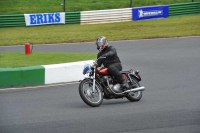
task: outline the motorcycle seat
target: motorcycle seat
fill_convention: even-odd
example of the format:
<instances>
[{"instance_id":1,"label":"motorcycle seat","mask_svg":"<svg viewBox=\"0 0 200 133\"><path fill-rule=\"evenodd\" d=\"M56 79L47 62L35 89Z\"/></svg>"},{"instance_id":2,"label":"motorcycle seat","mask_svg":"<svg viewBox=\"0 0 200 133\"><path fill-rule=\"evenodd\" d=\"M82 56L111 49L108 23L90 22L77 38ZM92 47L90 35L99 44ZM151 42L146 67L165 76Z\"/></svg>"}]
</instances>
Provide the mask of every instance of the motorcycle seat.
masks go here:
<instances>
[{"instance_id":1,"label":"motorcycle seat","mask_svg":"<svg viewBox=\"0 0 200 133\"><path fill-rule=\"evenodd\" d=\"M129 70L125 70L127 71L122 70L124 71L120 71L120 73L129 73L131 71Z\"/></svg>"}]
</instances>

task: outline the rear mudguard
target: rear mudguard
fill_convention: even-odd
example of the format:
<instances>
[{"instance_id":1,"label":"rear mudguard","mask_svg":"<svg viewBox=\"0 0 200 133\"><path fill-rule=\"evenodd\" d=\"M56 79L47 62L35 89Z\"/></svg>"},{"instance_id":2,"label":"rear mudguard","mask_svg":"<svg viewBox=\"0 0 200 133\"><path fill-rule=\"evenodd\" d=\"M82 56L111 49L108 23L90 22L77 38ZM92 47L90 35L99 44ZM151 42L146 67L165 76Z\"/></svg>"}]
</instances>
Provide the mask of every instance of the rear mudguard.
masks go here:
<instances>
[{"instance_id":1,"label":"rear mudguard","mask_svg":"<svg viewBox=\"0 0 200 133\"><path fill-rule=\"evenodd\" d=\"M135 73L131 73L127 71L128 72L124 71L122 72L121 73L121 74L125 74L131 76L133 76L139 83L141 80L141 78L139 74L137 76Z\"/></svg>"},{"instance_id":2,"label":"rear mudguard","mask_svg":"<svg viewBox=\"0 0 200 133\"><path fill-rule=\"evenodd\" d=\"M134 77L134 79L135 77L137 81L140 82L141 80L141 78L139 74L137 75L133 73L129 73L129 75Z\"/></svg>"}]
</instances>

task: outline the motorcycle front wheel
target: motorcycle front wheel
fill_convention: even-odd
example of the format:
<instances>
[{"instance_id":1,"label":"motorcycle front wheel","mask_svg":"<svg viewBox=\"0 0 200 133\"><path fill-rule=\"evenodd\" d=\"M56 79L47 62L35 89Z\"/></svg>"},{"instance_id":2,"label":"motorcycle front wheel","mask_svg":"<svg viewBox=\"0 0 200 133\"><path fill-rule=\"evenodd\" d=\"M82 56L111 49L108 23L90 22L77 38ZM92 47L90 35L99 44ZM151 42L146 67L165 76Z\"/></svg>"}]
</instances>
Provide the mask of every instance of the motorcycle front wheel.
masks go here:
<instances>
[{"instance_id":1,"label":"motorcycle front wheel","mask_svg":"<svg viewBox=\"0 0 200 133\"><path fill-rule=\"evenodd\" d=\"M135 101L139 101L142 97L142 91L138 91L136 92L129 92L126 97L129 101L134 102ZM132 76L131 77L131 78L133 82L133 83L136 87L137 89L137 87L141 87L140 83ZM132 84L131 82L128 83ZM134 89L133 87L132 89Z\"/></svg>"},{"instance_id":2,"label":"motorcycle front wheel","mask_svg":"<svg viewBox=\"0 0 200 133\"><path fill-rule=\"evenodd\" d=\"M103 101L103 95L102 90L101 90L99 85L97 84L95 84L95 89L93 93L92 89L93 91L93 84L92 79L85 79L81 81L79 85L79 93L82 100L88 105L92 107L97 107L101 105Z\"/></svg>"}]
</instances>

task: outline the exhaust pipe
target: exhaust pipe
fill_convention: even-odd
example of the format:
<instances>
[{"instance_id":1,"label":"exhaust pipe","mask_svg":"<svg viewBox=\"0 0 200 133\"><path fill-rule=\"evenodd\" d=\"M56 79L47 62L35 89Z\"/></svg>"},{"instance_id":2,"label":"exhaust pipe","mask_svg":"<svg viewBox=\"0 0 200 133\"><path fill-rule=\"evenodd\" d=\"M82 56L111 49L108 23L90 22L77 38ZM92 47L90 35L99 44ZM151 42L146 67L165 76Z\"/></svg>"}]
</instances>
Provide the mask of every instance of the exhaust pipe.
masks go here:
<instances>
[{"instance_id":1,"label":"exhaust pipe","mask_svg":"<svg viewBox=\"0 0 200 133\"><path fill-rule=\"evenodd\" d=\"M129 90L122 92L124 93L131 92L144 91L145 89L145 87L143 86L141 87L136 88Z\"/></svg>"}]
</instances>

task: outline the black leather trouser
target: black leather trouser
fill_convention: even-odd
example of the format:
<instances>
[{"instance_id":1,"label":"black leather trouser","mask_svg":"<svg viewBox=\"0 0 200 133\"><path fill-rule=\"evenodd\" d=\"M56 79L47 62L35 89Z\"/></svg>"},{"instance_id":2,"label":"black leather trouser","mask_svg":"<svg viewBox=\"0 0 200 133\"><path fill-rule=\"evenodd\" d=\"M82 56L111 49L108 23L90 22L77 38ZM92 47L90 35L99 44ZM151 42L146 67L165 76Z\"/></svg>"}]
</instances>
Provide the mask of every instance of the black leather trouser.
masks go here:
<instances>
[{"instance_id":1,"label":"black leather trouser","mask_svg":"<svg viewBox=\"0 0 200 133\"><path fill-rule=\"evenodd\" d=\"M121 63L115 63L111 65L108 67L108 69L109 73L116 79L121 83L123 83L124 79L121 73L119 72L122 70L122 66Z\"/></svg>"}]
</instances>

